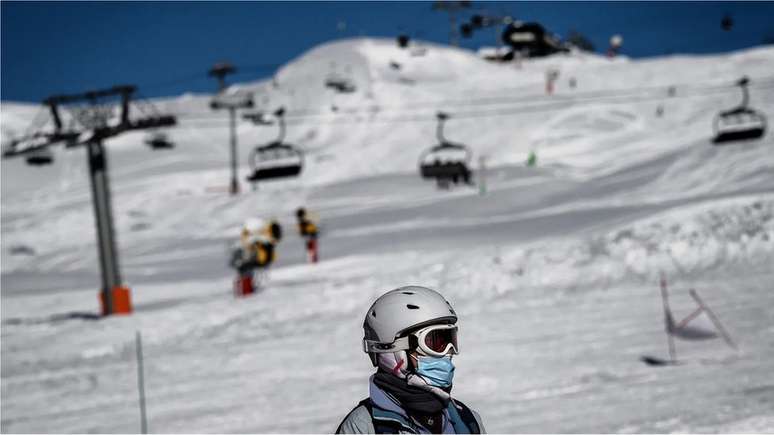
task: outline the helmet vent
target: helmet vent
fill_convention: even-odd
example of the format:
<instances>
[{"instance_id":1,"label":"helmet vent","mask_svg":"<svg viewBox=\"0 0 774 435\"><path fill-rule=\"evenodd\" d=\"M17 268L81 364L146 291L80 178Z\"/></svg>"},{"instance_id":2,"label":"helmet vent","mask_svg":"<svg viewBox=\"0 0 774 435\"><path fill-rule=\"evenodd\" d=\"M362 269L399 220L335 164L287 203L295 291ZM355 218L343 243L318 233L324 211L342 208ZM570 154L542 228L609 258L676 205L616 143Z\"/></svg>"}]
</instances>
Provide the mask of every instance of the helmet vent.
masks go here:
<instances>
[{"instance_id":1,"label":"helmet vent","mask_svg":"<svg viewBox=\"0 0 774 435\"><path fill-rule=\"evenodd\" d=\"M408 295L412 295L415 293L413 292L408 291L404 291L401 293Z\"/></svg>"},{"instance_id":2,"label":"helmet vent","mask_svg":"<svg viewBox=\"0 0 774 435\"><path fill-rule=\"evenodd\" d=\"M408 304L406 305L408 309L419 309L419 307L415 305L411 304Z\"/></svg>"},{"instance_id":3,"label":"helmet vent","mask_svg":"<svg viewBox=\"0 0 774 435\"><path fill-rule=\"evenodd\" d=\"M371 315L374 317L376 317L375 310L372 310Z\"/></svg>"}]
</instances>

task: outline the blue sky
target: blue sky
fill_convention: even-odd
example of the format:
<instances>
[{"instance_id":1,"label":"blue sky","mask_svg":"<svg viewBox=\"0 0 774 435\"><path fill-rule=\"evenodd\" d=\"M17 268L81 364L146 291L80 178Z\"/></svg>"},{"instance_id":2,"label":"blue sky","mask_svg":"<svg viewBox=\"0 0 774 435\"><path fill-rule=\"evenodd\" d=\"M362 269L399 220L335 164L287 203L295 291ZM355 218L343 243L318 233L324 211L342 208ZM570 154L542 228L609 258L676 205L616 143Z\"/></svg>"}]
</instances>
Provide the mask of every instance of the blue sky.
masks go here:
<instances>
[{"instance_id":1,"label":"blue sky","mask_svg":"<svg viewBox=\"0 0 774 435\"><path fill-rule=\"evenodd\" d=\"M179 94L187 91L212 92L216 83L205 75L207 70L216 61L229 60L241 70L232 80L247 80L270 76L277 67L320 43L338 38L364 36L393 37L400 31L431 41L448 43L448 18L444 13L432 10L429 2L21 2L1 1L0 99L19 101L39 101L52 94L78 92L125 83L136 84L144 97ZM774 41L774 2L474 2L471 11L480 9L509 14L518 19L540 22L553 32L565 36L572 28L589 37L600 52L613 33L624 35L623 53L632 57L655 56L672 53L714 53L761 45L765 37ZM482 45L492 45L495 38L493 30L485 29L469 40L463 40L462 46L474 49ZM729 33L721 30L720 21L726 12L732 15L736 25ZM337 29L338 22L346 22L346 29Z\"/></svg>"}]
</instances>

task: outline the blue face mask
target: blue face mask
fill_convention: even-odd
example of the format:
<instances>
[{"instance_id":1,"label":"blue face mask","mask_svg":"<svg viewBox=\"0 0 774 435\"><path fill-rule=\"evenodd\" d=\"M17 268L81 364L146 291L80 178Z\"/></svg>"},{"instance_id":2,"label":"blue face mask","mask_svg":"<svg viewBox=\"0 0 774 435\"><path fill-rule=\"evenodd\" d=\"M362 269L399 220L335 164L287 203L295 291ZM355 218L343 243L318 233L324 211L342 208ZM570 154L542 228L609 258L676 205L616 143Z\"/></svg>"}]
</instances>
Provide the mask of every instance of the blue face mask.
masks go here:
<instances>
[{"instance_id":1,"label":"blue face mask","mask_svg":"<svg viewBox=\"0 0 774 435\"><path fill-rule=\"evenodd\" d=\"M455 368L451 360L451 356L449 355L440 358L425 356L417 356L417 366L416 373L426 380L431 385L444 388L452 385Z\"/></svg>"}]
</instances>

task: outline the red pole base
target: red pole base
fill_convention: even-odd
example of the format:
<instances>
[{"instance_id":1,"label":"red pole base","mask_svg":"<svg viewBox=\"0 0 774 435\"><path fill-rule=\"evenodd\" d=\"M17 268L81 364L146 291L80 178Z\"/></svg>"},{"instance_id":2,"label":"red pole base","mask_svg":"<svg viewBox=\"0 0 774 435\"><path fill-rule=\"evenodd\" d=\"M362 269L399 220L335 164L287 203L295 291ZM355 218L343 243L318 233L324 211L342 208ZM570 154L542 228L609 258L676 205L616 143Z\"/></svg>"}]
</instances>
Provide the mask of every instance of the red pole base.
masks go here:
<instances>
[{"instance_id":1,"label":"red pole base","mask_svg":"<svg viewBox=\"0 0 774 435\"><path fill-rule=\"evenodd\" d=\"M112 314L108 312L108 308L105 301L104 292L99 293L102 316L113 314L114 315L128 315L132 313L131 294L130 289L125 286L117 286L110 289L113 306Z\"/></svg>"},{"instance_id":2,"label":"red pole base","mask_svg":"<svg viewBox=\"0 0 774 435\"><path fill-rule=\"evenodd\" d=\"M238 181L233 179L230 185L230 194L232 195L236 195L240 193L240 185Z\"/></svg>"}]
</instances>

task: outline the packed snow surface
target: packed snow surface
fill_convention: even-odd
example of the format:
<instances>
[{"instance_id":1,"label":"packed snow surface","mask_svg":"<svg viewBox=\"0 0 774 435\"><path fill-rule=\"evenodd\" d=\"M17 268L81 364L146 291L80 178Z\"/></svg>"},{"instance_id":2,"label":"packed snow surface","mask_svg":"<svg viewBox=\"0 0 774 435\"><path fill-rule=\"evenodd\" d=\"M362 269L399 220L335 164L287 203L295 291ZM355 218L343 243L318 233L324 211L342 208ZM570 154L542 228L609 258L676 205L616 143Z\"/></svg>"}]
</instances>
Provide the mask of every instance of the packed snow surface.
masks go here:
<instances>
[{"instance_id":1,"label":"packed snow surface","mask_svg":"<svg viewBox=\"0 0 774 435\"><path fill-rule=\"evenodd\" d=\"M178 115L179 125L168 132L177 148L152 152L142 143L145 132L128 133L107 142L115 223L123 281L131 288L134 314L94 320L100 279L85 151L56 149L54 166L29 168L22 158L2 160L2 432L139 432L140 426L134 332L142 333L149 430L153 432L330 432L367 392L367 379L373 369L360 344L364 311L384 291L413 283L439 289L460 314L460 346L453 394L481 413L488 432L773 432L774 423L774 136L720 146L711 144L714 115L739 103L738 78L750 77L751 106L774 119L774 47L710 56L677 56L639 60L575 53L512 64L490 64L467 51L421 42L427 54L418 57L386 40L356 38L318 46L281 68L272 80L234 85L230 93L253 92L259 111L287 108L287 140L305 150L305 166L300 178L263 183L232 198L225 193L230 175L226 113L210 111L206 94L152 101L161 110ZM233 299L226 256L245 218L278 217L286 230L265 290L250 298ZM674 316L680 320L696 308L687 290L696 289L739 345L737 352L718 340L676 343L680 365L654 368L641 363L640 356L668 357L658 283L661 272L667 277ZM418 176L417 161L423 151L437 143L435 113L447 112L446 139L470 146L475 185L442 190ZM321 262L307 265L293 212L302 204L320 218ZM240 178L247 176L249 150L274 139L277 127L238 123ZM2 134L21 134L41 107L2 102ZM353 93L337 93L323 84L331 77L354 84ZM546 71L560 71L553 95L545 95ZM531 150L539 157L535 168L523 165Z\"/></svg>"}]
</instances>

